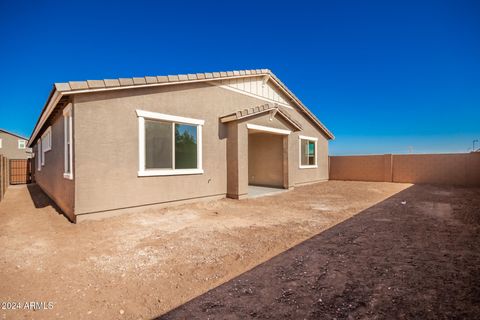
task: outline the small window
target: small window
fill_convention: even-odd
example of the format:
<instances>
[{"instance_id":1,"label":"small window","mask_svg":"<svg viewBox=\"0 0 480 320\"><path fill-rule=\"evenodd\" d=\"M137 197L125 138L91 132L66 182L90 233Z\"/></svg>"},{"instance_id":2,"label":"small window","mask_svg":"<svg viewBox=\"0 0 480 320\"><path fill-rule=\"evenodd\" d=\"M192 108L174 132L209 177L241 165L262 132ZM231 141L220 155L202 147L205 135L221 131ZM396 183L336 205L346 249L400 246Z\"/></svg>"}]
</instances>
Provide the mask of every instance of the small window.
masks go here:
<instances>
[{"instance_id":1,"label":"small window","mask_svg":"<svg viewBox=\"0 0 480 320\"><path fill-rule=\"evenodd\" d=\"M42 156L43 152L42 151L42 145L41 140L38 140L37 143L37 155L36 153L37 161L37 170L40 171L41 171L42 161Z\"/></svg>"},{"instance_id":2,"label":"small window","mask_svg":"<svg viewBox=\"0 0 480 320\"><path fill-rule=\"evenodd\" d=\"M139 118L139 176L171 175L190 174L198 174L203 173L202 164L202 157L201 134L204 121L195 119L167 115L139 110L136 111Z\"/></svg>"},{"instance_id":3,"label":"small window","mask_svg":"<svg viewBox=\"0 0 480 320\"><path fill-rule=\"evenodd\" d=\"M63 112L64 120L64 178L73 179L73 161L72 152L73 154L72 134L73 130L72 129L73 122L72 117L72 113L71 104L65 108Z\"/></svg>"},{"instance_id":4,"label":"small window","mask_svg":"<svg viewBox=\"0 0 480 320\"><path fill-rule=\"evenodd\" d=\"M2 139L0 137L0 148L2 148Z\"/></svg>"},{"instance_id":5,"label":"small window","mask_svg":"<svg viewBox=\"0 0 480 320\"><path fill-rule=\"evenodd\" d=\"M39 155L39 164L40 162L43 167L45 164L45 153L51 150L51 127L48 127L46 131L44 133L39 141L41 152Z\"/></svg>"},{"instance_id":6,"label":"small window","mask_svg":"<svg viewBox=\"0 0 480 320\"><path fill-rule=\"evenodd\" d=\"M26 147L26 140L18 140L18 149L25 149Z\"/></svg>"},{"instance_id":7,"label":"small window","mask_svg":"<svg viewBox=\"0 0 480 320\"><path fill-rule=\"evenodd\" d=\"M300 136L300 168L317 168L317 138L308 137Z\"/></svg>"},{"instance_id":8,"label":"small window","mask_svg":"<svg viewBox=\"0 0 480 320\"><path fill-rule=\"evenodd\" d=\"M42 150L43 152L47 152L51 150L52 146L51 133L51 127L48 127L48 128L44 133L42 136Z\"/></svg>"}]
</instances>

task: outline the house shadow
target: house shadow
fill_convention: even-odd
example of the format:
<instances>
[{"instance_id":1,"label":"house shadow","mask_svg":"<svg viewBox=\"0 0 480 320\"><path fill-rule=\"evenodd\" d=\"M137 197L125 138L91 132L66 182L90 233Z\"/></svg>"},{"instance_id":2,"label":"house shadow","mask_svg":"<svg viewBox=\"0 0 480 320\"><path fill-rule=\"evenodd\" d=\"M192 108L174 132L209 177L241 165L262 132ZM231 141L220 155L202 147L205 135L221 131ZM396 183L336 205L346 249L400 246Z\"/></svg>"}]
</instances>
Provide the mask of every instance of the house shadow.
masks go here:
<instances>
[{"instance_id":1,"label":"house shadow","mask_svg":"<svg viewBox=\"0 0 480 320\"><path fill-rule=\"evenodd\" d=\"M36 183L31 183L26 185L30 196L34 205L36 209L40 208L51 207L55 210L57 214L65 216L63 212L56 204L52 199L48 197ZM68 220L67 216L65 218Z\"/></svg>"},{"instance_id":2,"label":"house shadow","mask_svg":"<svg viewBox=\"0 0 480 320\"><path fill-rule=\"evenodd\" d=\"M480 194L480 189L468 189L422 185L414 185L293 247L233 279L154 319L370 319L397 319L476 318L480 313L480 259L480 219L473 225L460 219L464 207L455 204L469 202L471 197ZM480 215L480 199L472 205Z\"/></svg>"}]
</instances>

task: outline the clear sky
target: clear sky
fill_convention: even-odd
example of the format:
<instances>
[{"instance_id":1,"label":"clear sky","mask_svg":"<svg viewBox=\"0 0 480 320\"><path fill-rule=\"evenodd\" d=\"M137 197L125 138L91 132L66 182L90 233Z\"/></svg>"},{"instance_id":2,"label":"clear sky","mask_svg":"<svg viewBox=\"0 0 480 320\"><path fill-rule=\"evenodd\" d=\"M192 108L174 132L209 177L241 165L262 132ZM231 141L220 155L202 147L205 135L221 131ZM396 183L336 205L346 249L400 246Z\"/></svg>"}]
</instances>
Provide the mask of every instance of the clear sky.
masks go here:
<instances>
[{"instance_id":1,"label":"clear sky","mask_svg":"<svg viewBox=\"0 0 480 320\"><path fill-rule=\"evenodd\" d=\"M30 134L54 82L95 79L263 68L271 69L319 118L337 136L330 149L330 154L352 154L426 152L466 152L474 139L480 139L480 1L455 0L449 1L286 1L125 1L0 1L0 127L26 136Z\"/></svg>"}]
</instances>

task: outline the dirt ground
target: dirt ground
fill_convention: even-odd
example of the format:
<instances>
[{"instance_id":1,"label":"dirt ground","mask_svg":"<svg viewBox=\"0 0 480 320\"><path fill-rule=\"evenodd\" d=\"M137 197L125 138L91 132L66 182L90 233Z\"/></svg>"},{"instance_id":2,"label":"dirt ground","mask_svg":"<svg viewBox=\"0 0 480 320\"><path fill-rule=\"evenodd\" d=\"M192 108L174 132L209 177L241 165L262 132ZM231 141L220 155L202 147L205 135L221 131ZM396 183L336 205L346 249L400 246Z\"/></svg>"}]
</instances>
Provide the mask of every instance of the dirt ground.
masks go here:
<instances>
[{"instance_id":1,"label":"dirt ground","mask_svg":"<svg viewBox=\"0 0 480 320\"><path fill-rule=\"evenodd\" d=\"M445 188L404 184L331 181L302 187L275 196L239 201L227 199L160 209L141 209L129 214L98 221L71 224L52 207L47 197L35 186L11 187L0 205L0 301L25 302L36 301L53 302L53 308L45 310L0 310L2 318L147 319L166 314L165 318L287 318L390 318L392 314L409 319L412 315L427 318L437 315L444 318L478 315L480 279L479 227L480 189Z\"/></svg>"},{"instance_id":2,"label":"dirt ground","mask_svg":"<svg viewBox=\"0 0 480 320\"><path fill-rule=\"evenodd\" d=\"M468 189L427 186L413 186L294 247L246 273L164 315L158 319L396 319L480 319L480 189Z\"/></svg>"}]
</instances>

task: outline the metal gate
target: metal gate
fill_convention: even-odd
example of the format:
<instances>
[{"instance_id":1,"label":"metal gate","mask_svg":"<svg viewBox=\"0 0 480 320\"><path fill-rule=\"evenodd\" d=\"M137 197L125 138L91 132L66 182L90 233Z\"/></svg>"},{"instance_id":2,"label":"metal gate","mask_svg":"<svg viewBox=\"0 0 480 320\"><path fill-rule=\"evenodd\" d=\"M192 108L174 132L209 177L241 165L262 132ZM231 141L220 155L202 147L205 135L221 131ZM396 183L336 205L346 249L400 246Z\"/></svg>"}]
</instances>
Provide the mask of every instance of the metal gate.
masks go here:
<instances>
[{"instance_id":1,"label":"metal gate","mask_svg":"<svg viewBox=\"0 0 480 320\"><path fill-rule=\"evenodd\" d=\"M10 185L21 184L26 184L31 182L31 159L10 159Z\"/></svg>"}]
</instances>

